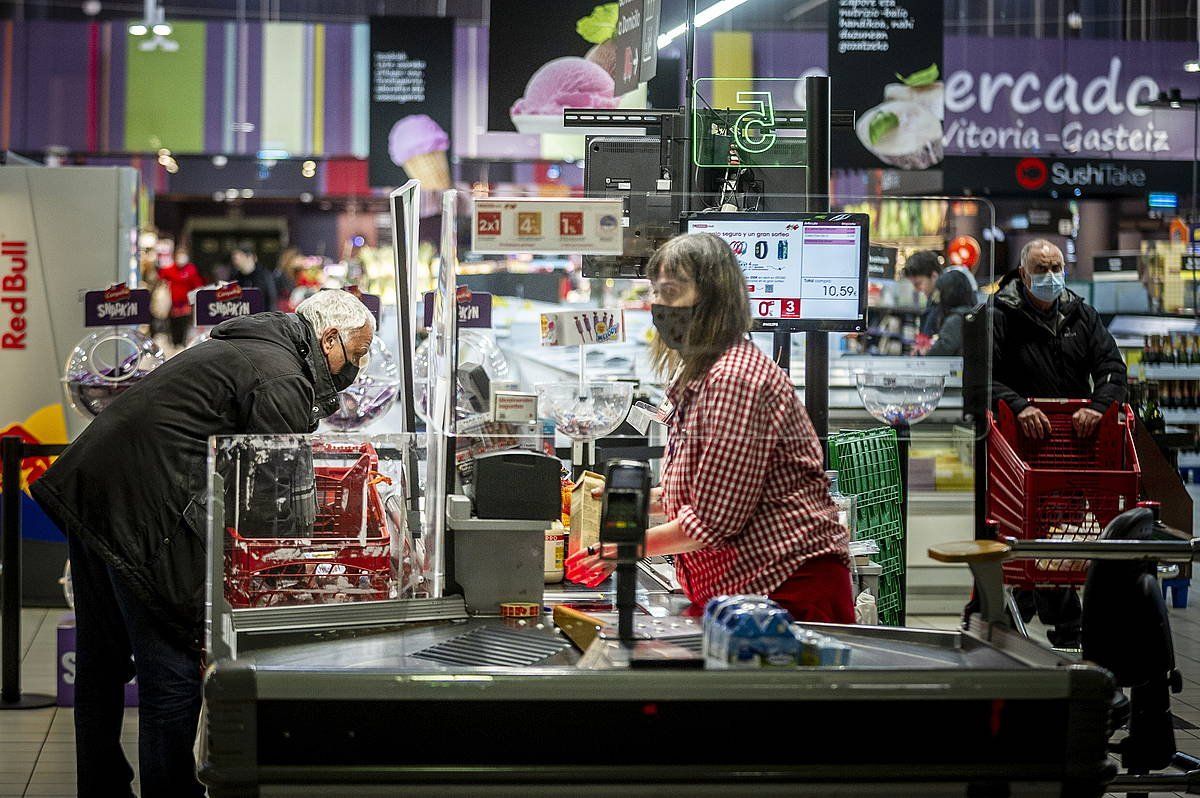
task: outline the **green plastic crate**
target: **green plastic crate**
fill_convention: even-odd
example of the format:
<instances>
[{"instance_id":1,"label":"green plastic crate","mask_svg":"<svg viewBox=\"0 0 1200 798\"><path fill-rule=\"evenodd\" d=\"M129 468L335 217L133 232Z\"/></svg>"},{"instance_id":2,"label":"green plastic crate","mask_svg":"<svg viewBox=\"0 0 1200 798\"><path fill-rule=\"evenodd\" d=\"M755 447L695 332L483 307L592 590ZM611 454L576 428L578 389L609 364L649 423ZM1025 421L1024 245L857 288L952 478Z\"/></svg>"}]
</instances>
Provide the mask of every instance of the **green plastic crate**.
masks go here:
<instances>
[{"instance_id":1,"label":"green plastic crate","mask_svg":"<svg viewBox=\"0 0 1200 798\"><path fill-rule=\"evenodd\" d=\"M888 426L864 431L845 431L830 435L828 443L830 469L837 470L839 488L842 493L855 496L856 501L855 518L856 538L876 540L881 551L871 559L882 567L877 603L881 625L900 625L902 618L902 601L905 570L904 548L905 542L897 438L895 430Z\"/></svg>"}]
</instances>

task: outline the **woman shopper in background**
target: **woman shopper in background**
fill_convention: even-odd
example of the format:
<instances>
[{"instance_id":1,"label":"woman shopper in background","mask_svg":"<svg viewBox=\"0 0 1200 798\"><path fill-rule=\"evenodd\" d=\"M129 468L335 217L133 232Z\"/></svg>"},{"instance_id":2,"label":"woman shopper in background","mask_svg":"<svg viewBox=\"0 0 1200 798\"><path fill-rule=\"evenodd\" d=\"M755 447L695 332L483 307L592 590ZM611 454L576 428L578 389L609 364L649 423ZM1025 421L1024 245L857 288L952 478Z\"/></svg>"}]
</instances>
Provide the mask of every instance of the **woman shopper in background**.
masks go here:
<instances>
[{"instance_id":1,"label":"woman shopper in background","mask_svg":"<svg viewBox=\"0 0 1200 798\"><path fill-rule=\"evenodd\" d=\"M647 265L653 297L652 316L657 333L652 352L658 373L670 380L669 435L661 489L655 491L652 514L663 513L667 521L646 531L646 555L674 554L677 578L695 608L721 594L763 594L775 600L798 620L854 623L846 531L838 522L823 469L821 444L788 376L747 338L752 323L744 279L731 248L719 236L695 233L674 238L657 251ZM595 582L609 575L616 564L584 549L567 561L570 568Z\"/></svg>"}]
</instances>

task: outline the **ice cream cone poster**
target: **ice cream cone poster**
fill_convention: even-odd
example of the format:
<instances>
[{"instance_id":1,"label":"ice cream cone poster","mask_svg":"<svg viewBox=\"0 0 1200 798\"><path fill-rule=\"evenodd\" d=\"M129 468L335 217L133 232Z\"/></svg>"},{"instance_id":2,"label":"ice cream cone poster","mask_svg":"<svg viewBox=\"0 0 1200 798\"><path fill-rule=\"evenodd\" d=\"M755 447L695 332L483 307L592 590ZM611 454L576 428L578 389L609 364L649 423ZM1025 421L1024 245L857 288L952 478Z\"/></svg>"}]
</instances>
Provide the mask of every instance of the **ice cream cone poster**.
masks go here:
<instances>
[{"instance_id":1,"label":"ice cream cone poster","mask_svg":"<svg viewBox=\"0 0 1200 798\"><path fill-rule=\"evenodd\" d=\"M907 170L924 170L939 165L943 159L944 112L943 5L917 0L901 0L888 4L865 4L849 0L831 0L828 46L832 109L854 109L857 117L853 136L834 136L832 140L832 162L849 168L889 167Z\"/></svg>"},{"instance_id":2,"label":"ice cream cone poster","mask_svg":"<svg viewBox=\"0 0 1200 798\"><path fill-rule=\"evenodd\" d=\"M651 32L657 40L658 0L614 0L610 3L588 0L493 0L489 40L489 130L531 134L564 132L563 113L564 108L611 109L621 106L623 98L656 72L657 44L647 51L645 43Z\"/></svg>"},{"instance_id":3,"label":"ice cream cone poster","mask_svg":"<svg viewBox=\"0 0 1200 798\"><path fill-rule=\"evenodd\" d=\"M381 187L400 186L409 179L418 179L426 191L440 191L452 187L450 167L450 131L452 127L453 46L453 20L444 18L386 17L372 19L370 26L370 80L371 84L369 178L371 185Z\"/></svg>"}]
</instances>

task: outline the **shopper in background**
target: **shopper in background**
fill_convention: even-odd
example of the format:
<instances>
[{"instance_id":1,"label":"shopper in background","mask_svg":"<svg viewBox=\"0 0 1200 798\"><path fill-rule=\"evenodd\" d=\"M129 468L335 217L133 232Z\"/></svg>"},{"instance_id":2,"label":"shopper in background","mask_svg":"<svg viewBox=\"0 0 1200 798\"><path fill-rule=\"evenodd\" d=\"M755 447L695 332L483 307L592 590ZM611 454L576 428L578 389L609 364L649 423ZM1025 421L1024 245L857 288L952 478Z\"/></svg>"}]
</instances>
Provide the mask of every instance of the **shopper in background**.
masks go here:
<instances>
[{"instance_id":1,"label":"shopper in background","mask_svg":"<svg viewBox=\"0 0 1200 798\"><path fill-rule=\"evenodd\" d=\"M207 452L210 435L308 433L339 407L338 392L351 385L370 348L375 324L365 305L345 291L318 292L293 314L267 313L233 319L214 328L210 339L184 351L119 396L82 434L31 489L34 498L69 539L77 627L75 727L78 789L80 796L129 796L132 772L120 745L124 683L137 674L140 692L139 743L141 787L145 796L201 796L205 792L196 779L192 751L201 699L206 543Z\"/></svg>"},{"instance_id":2,"label":"shopper in background","mask_svg":"<svg viewBox=\"0 0 1200 798\"><path fill-rule=\"evenodd\" d=\"M964 317L977 303L977 296L974 283L962 269L951 268L940 275L935 284L934 294L939 320L939 326L934 343L923 353L929 356L961 356L963 352L963 331Z\"/></svg>"},{"instance_id":3,"label":"shopper in background","mask_svg":"<svg viewBox=\"0 0 1200 798\"><path fill-rule=\"evenodd\" d=\"M169 317L169 328L172 344L177 347L185 346L191 323L192 308L190 298L191 293L205 284L196 267L191 261L185 248L177 248L172 262L158 267L158 276L170 286L171 306Z\"/></svg>"},{"instance_id":4,"label":"shopper in background","mask_svg":"<svg viewBox=\"0 0 1200 798\"><path fill-rule=\"evenodd\" d=\"M668 521L647 530L647 555L674 554L677 578L696 608L718 594L767 594L800 620L853 623L855 618L848 569L848 540L829 495L820 443L788 376L748 339L751 321L744 278L730 247L721 239L708 233L675 237L656 252L647 265L652 285L652 320L657 332L652 352L659 373L671 381L668 396L672 405L665 471L653 512L661 512ZM572 570L591 575L591 583L613 571L614 562L601 559L595 548L578 552L568 563Z\"/></svg>"},{"instance_id":5,"label":"shopper in background","mask_svg":"<svg viewBox=\"0 0 1200 798\"><path fill-rule=\"evenodd\" d=\"M902 273L903 277L909 281L917 291L925 296L928 304L921 317L919 333L930 338L939 332L941 319L939 305L934 299L935 288L943 270L943 264L941 256L933 250L921 250L908 255Z\"/></svg>"},{"instance_id":6,"label":"shopper in background","mask_svg":"<svg viewBox=\"0 0 1200 798\"><path fill-rule=\"evenodd\" d=\"M996 406L1003 400L1015 414L1024 435L1039 440L1051 433L1050 422L1044 413L1028 401L1032 398L1065 398L1090 399L1089 406L1078 410L1072 418L1075 434L1082 438L1095 434L1104 411L1115 402L1123 402L1126 394L1126 368L1115 342L1095 309L1065 287L1065 259L1060 249L1049 241L1037 238L1022 248L1019 268L1006 275L993 299L993 328L992 401ZM1057 626L1051 633L1052 644L1070 647L1078 643L1080 610L1079 596L1072 590L1017 591L1018 603L1029 616L1035 606L1043 622Z\"/></svg>"},{"instance_id":7,"label":"shopper in background","mask_svg":"<svg viewBox=\"0 0 1200 798\"><path fill-rule=\"evenodd\" d=\"M259 290L264 301L264 307L269 311L277 310L278 294L275 280L268 270L259 264L252 248L246 244L236 249L232 255L232 262L236 273L235 281L244 288L254 288Z\"/></svg>"}]
</instances>

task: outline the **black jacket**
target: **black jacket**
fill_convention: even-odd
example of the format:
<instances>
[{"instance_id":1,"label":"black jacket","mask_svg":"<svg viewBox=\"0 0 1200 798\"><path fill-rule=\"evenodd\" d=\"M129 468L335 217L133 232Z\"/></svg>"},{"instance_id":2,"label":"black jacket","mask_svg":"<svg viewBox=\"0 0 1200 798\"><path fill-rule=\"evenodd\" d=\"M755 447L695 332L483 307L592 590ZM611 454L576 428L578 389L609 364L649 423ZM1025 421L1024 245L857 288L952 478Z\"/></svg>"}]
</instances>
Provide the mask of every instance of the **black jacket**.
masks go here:
<instances>
[{"instance_id":1,"label":"black jacket","mask_svg":"<svg viewBox=\"0 0 1200 798\"><path fill-rule=\"evenodd\" d=\"M212 330L211 339L180 353L112 402L32 487L33 497L63 532L76 536L104 559L178 640L196 648L201 645L206 563L208 437L245 433L306 433L314 431L319 419L336 409L338 398L312 328L297 315L265 313L226 321Z\"/></svg>"},{"instance_id":2,"label":"black jacket","mask_svg":"<svg viewBox=\"0 0 1200 798\"><path fill-rule=\"evenodd\" d=\"M1126 367L1114 341L1095 309L1070 290L1065 290L1049 314L1042 314L1031 304L1022 280L1009 280L993 297L993 328L992 401L995 407L1003 399L1017 414L1026 408L1028 398L1090 398L1092 408L1103 413L1113 402L1124 401L1126 393Z\"/></svg>"},{"instance_id":3,"label":"black jacket","mask_svg":"<svg viewBox=\"0 0 1200 798\"><path fill-rule=\"evenodd\" d=\"M930 356L957 356L963 354L963 327L964 317L976 304L976 292L971 280L962 270L950 269L941 275L934 286L939 300L937 306L940 316L940 327L937 333L937 339L927 353Z\"/></svg>"}]
</instances>

